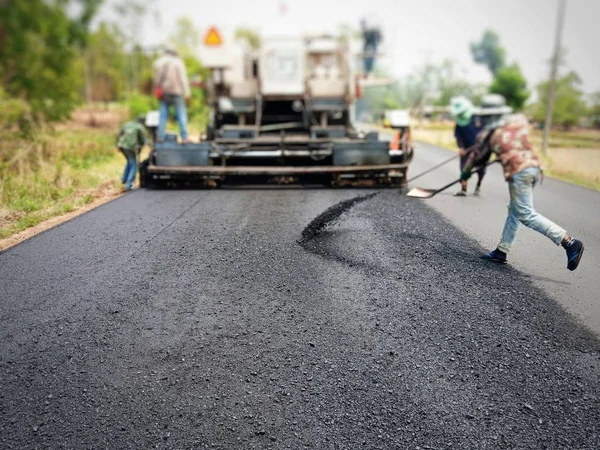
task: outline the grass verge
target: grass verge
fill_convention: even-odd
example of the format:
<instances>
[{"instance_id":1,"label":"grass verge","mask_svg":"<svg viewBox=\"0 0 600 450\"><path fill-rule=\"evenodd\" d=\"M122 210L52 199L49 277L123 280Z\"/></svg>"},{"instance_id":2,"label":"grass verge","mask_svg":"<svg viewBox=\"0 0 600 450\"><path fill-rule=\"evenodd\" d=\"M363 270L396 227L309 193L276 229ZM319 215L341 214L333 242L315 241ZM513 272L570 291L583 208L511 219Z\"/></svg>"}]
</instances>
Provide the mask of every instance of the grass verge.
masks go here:
<instances>
[{"instance_id":1,"label":"grass verge","mask_svg":"<svg viewBox=\"0 0 600 450\"><path fill-rule=\"evenodd\" d=\"M102 196L113 196L119 192L118 179L125 160L114 148L114 130L62 126L60 129L38 129L28 138L24 138L15 132L3 132L0 141L0 238L5 238L24 230L50 218L70 212L95 200Z\"/></svg>"}]
</instances>

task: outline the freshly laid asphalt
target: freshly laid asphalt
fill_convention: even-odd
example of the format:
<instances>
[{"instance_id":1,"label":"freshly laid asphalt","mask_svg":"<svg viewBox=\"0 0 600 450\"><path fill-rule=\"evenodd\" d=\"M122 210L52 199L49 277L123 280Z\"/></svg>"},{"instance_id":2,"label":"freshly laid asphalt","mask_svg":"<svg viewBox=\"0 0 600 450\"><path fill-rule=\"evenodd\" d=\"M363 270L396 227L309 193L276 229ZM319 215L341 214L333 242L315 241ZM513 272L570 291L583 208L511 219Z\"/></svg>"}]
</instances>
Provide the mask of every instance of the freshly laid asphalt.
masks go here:
<instances>
[{"instance_id":1,"label":"freshly laid asphalt","mask_svg":"<svg viewBox=\"0 0 600 450\"><path fill-rule=\"evenodd\" d=\"M569 234L582 240L585 245L585 251L579 268L574 272L567 271L565 251L540 234L525 227L521 226L509 258L510 264L527 276L550 297L558 302L581 322L600 337L600 192L584 188L558 180L546 177L542 184L534 189L534 203L537 210L567 230ZM469 184L469 196L465 198L452 197L459 188L453 188L424 201L489 251L498 244L506 215L509 198L507 184L503 178L501 166L496 164L489 167L482 185L482 192L479 197L473 196L477 175L473 176ZM453 152L432 145L418 144L415 161L411 166L412 176L451 157ZM414 181L411 185L428 188L442 187L459 176L459 164L456 160Z\"/></svg>"},{"instance_id":2,"label":"freshly laid asphalt","mask_svg":"<svg viewBox=\"0 0 600 450\"><path fill-rule=\"evenodd\" d=\"M485 247L451 223L429 203L404 197L395 190L224 189L220 190L138 190L0 254L0 449L66 448L145 449L149 448L286 449L596 449L600 448L600 342L596 334L570 313L528 274L513 265L489 265L477 258Z\"/></svg>"}]
</instances>

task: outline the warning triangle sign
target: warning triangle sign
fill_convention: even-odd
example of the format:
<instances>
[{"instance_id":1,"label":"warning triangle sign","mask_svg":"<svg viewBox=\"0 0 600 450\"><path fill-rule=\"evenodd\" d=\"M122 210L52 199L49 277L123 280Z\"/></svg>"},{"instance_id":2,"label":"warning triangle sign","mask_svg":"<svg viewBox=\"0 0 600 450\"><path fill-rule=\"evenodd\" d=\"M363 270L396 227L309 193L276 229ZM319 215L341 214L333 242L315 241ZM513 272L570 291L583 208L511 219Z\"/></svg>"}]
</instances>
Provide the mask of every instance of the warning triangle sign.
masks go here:
<instances>
[{"instance_id":1,"label":"warning triangle sign","mask_svg":"<svg viewBox=\"0 0 600 450\"><path fill-rule=\"evenodd\" d=\"M204 38L204 44L207 46L220 46L222 43L222 39L220 34L216 27L210 27Z\"/></svg>"}]
</instances>

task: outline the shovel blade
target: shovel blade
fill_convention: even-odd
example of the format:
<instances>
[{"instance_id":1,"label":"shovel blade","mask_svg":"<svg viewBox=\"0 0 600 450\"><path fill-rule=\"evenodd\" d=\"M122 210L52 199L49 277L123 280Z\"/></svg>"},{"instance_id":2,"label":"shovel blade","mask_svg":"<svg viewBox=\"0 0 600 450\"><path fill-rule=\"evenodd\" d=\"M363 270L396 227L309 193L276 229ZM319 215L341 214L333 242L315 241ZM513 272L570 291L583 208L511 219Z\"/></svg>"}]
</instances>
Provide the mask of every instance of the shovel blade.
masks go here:
<instances>
[{"instance_id":1,"label":"shovel blade","mask_svg":"<svg viewBox=\"0 0 600 450\"><path fill-rule=\"evenodd\" d=\"M429 189L417 188L419 187L411 189L406 195L409 197L420 198L429 198L433 196L435 192L434 190Z\"/></svg>"}]
</instances>

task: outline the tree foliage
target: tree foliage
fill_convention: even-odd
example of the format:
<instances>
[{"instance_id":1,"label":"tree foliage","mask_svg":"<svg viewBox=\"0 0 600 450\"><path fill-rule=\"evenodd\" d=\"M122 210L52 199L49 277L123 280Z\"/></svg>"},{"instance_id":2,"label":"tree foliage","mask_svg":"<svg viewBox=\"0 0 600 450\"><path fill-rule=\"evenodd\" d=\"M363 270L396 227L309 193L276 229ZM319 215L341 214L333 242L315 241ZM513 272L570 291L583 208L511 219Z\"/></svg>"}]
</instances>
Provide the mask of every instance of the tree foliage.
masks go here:
<instances>
[{"instance_id":1,"label":"tree foliage","mask_svg":"<svg viewBox=\"0 0 600 450\"><path fill-rule=\"evenodd\" d=\"M90 29L90 26L93 19L98 11L104 0L74 0L73 2L78 9L78 13L75 18L71 23L71 33L75 42L76 42L83 47L87 46ZM66 5L70 2L67 0L62 0L58 3Z\"/></svg>"},{"instance_id":2,"label":"tree foliage","mask_svg":"<svg viewBox=\"0 0 600 450\"><path fill-rule=\"evenodd\" d=\"M438 63L427 63L417 68L413 74L399 79L389 86L383 87L371 87L365 88L363 98L360 103L362 112L367 109L377 114L387 109L405 108L417 111L426 105L445 106L449 104L452 97L462 95L469 97L479 93L477 87L468 82L460 72L457 63L451 59L446 59ZM393 78L388 74L379 71L376 76L386 78Z\"/></svg>"},{"instance_id":3,"label":"tree foliage","mask_svg":"<svg viewBox=\"0 0 600 450\"><path fill-rule=\"evenodd\" d=\"M569 128L577 124L587 114L587 107L583 93L579 88L581 81L578 75L573 71L557 79L556 84L554 105L552 117L553 124ZM545 122L546 108L549 90L549 80L537 85L538 101L534 106L532 111L535 119L540 122Z\"/></svg>"},{"instance_id":4,"label":"tree foliage","mask_svg":"<svg viewBox=\"0 0 600 450\"><path fill-rule=\"evenodd\" d=\"M527 85L527 81L523 75L517 63L512 65L503 67L498 70L489 89L489 93L501 94L506 100L508 105L518 111L523 108L530 95Z\"/></svg>"},{"instance_id":5,"label":"tree foliage","mask_svg":"<svg viewBox=\"0 0 600 450\"><path fill-rule=\"evenodd\" d=\"M88 58L90 83L91 85L91 100L105 102L118 100L122 98L124 94L125 84L124 76L126 55L124 45L124 38L118 28L113 24L101 23L96 31L90 35L86 56Z\"/></svg>"},{"instance_id":6,"label":"tree foliage","mask_svg":"<svg viewBox=\"0 0 600 450\"><path fill-rule=\"evenodd\" d=\"M169 37L169 42L177 51L182 57L191 57L196 54L200 44L201 37L198 29L189 17L182 17L177 19L174 31Z\"/></svg>"},{"instance_id":7,"label":"tree foliage","mask_svg":"<svg viewBox=\"0 0 600 450\"><path fill-rule=\"evenodd\" d=\"M500 44L499 34L492 30L485 30L480 41L470 45L472 55L475 62L484 65L489 69L494 77L505 64L505 50Z\"/></svg>"},{"instance_id":8,"label":"tree foliage","mask_svg":"<svg viewBox=\"0 0 600 450\"><path fill-rule=\"evenodd\" d=\"M259 34L254 30L249 28L245 28L241 27L236 29L235 34L235 39L245 39L248 43L252 49L259 49L261 42Z\"/></svg>"},{"instance_id":9,"label":"tree foliage","mask_svg":"<svg viewBox=\"0 0 600 450\"><path fill-rule=\"evenodd\" d=\"M589 96L589 102L588 117L592 125L596 128L600 128L600 92L595 92Z\"/></svg>"},{"instance_id":10,"label":"tree foliage","mask_svg":"<svg viewBox=\"0 0 600 450\"><path fill-rule=\"evenodd\" d=\"M100 3L98 0L80 0L76 2L80 7L80 14L74 18L68 17L65 11L70 2L66 0L47 1L43 0L5 0L0 6L0 79L3 90L10 96L24 98L30 103L35 114L43 113L48 119L58 119L68 115L73 106L80 100L83 84L82 74L83 70L82 62L78 57L77 47L86 43L89 24Z\"/></svg>"}]
</instances>

